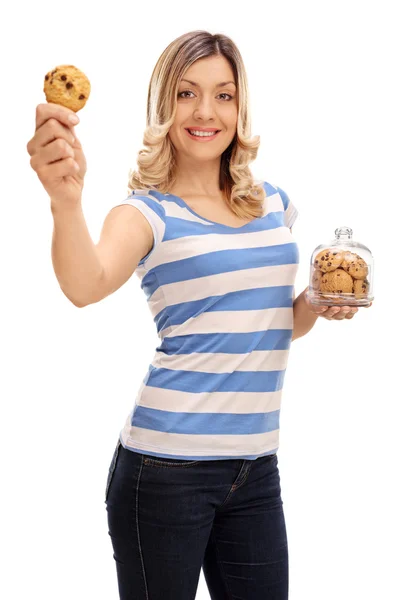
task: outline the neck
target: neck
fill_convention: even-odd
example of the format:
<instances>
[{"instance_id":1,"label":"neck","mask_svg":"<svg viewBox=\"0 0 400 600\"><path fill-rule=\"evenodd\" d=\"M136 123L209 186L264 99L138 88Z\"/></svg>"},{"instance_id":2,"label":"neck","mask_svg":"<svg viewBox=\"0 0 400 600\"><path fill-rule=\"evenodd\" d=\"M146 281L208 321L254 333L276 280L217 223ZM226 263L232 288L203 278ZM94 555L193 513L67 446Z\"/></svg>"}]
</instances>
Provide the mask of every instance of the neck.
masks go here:
<instances>
[{"instance_id":1,"label":"neck","mask_svg":"<svg viewBox=\"0 0 400 600\"><path fill-rule=\"evenodd\" d=\"M177 196L183 194L192 195L221 196L222 192L219 187L220 161L220 156L217 161L206 163L193 162L188 160L180 159L177 163L175 184L172 186ZM179 194L176 191L179 190Z\"/></svg>"}]
</instances>

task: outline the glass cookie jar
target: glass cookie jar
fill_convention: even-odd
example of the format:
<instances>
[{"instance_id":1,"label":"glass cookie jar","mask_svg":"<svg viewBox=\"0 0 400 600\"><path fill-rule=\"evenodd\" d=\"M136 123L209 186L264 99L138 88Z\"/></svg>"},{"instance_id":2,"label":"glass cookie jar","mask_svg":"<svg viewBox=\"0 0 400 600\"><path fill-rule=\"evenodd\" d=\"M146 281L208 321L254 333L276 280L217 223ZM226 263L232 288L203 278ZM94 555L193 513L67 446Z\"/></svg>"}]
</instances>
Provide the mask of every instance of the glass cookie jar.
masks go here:
<instances>
[{"instance_id":1,"label":"glass cookie jar","mask_svg":"<svg viewBox=\"0 0 400 600\"><path fill-rule=\"evenodd\" d=\"M335 230L335 238L330 244L322 244L315 249L310 259L310 268L309 287L306 295L313 304L333 306L337 305L356 306L367 306L373 299L373 258L369 249L362 244L357 242L352 239L353 230L348 227L341 227Z\"/></svg>"}]
</instances>

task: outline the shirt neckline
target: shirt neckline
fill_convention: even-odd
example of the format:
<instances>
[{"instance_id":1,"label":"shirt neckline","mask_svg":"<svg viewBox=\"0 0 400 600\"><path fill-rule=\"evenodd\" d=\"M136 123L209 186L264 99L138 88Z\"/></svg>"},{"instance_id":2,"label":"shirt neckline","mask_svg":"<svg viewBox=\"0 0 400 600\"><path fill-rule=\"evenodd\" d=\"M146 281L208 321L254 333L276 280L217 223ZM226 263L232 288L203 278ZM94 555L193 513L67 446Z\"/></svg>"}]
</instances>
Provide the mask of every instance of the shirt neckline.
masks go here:
<instances>
[{"instance_id":1,"label":"shirt neckline","mask_svg":"<svg viewBox=\"0 0 400 600\"><path fill-rule=\"evenodd\" d=\"M239 227L230 226L225 224L216 222L206 218L197 213L180 197L174 194L166 193L165 195L175 198L181 201L184 205L191 213L199 218L212 224L221 227L228 229L239 230L247 227L256 221L260 220L260 217L256 217L247 223Z\"/></svg>"}]
</instances>

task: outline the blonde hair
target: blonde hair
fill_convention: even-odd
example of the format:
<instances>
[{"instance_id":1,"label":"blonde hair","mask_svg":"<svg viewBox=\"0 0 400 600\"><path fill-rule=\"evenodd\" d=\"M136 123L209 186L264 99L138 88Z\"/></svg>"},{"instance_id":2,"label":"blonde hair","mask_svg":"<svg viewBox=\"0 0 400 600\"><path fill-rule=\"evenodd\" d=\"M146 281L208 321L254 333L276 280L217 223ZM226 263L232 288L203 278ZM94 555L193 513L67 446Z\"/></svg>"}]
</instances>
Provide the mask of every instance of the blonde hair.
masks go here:
<instances>
[{"instance_id":1,"label":"blonde hair","mask_svg":"<svg viewBox=\"0 0 400 600\"><path fill-rule=\"evenodd\" d=\"M255 182L248 164L256 159L260 142L260 136L251 137L251 121L249 111L249 97L247 76L242 58L238 49L230 38L222 34L212 34L206 31L194 31L182 35L168 45L158 60L153 71L149 85L147 101L147 124L143 139L144 148L138 152L137 159L138 170L129 173L128 190L143 189L154 189L166 194L176 181L175 149L167 134L175 119L179 83L185 72L197 59L213 56L224 56L229 62L233 70L237 88L238 108L237 131L232 142L221 156L219 186L226 196L230 208L239 218L248 219L263 216L263 204L266 194L261 181Z\"/></svg>"}]
</instances>

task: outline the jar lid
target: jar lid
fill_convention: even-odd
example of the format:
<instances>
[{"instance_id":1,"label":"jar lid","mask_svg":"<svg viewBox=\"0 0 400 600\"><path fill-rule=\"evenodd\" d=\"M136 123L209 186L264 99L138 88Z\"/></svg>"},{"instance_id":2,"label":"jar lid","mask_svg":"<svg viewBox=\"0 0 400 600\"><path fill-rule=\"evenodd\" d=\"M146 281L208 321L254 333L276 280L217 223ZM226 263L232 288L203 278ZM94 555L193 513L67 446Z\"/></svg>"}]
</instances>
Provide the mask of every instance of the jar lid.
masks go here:
<instances>
[{"instance_id":1,"label":"jar lid","mask_svg":"<svg viewBox=\"0 0 400 600\"><path fill-rule=\"evenodd\" d=\"M344 226L340 227L335 230L335 235L338 240L349 239L353 238L352 237L353 231L350 227Z\"/></svg>"}]
</instances>

